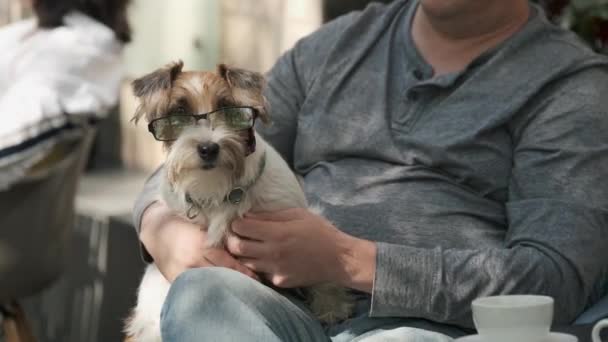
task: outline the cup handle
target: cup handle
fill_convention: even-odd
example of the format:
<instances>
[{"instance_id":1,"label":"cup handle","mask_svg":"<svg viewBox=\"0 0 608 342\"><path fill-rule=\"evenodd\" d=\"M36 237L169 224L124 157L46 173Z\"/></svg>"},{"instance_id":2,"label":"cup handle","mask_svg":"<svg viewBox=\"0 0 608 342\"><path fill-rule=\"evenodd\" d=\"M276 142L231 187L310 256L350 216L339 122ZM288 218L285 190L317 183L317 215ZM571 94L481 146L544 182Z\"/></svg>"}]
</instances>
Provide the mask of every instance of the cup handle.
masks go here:
<instances>
[{"instance_id":1,"label":"cup handle","mask_svg":"<svg viewBox=\"0 0 608 342\"><path fill-rule=\"evenodd\" d=\"M600 338L600 331L604 328L608 328L608 319L604 319L600 321L593 327L592 334L592 341L595 342L602 342Z\"/></svg>"}]
</instances>

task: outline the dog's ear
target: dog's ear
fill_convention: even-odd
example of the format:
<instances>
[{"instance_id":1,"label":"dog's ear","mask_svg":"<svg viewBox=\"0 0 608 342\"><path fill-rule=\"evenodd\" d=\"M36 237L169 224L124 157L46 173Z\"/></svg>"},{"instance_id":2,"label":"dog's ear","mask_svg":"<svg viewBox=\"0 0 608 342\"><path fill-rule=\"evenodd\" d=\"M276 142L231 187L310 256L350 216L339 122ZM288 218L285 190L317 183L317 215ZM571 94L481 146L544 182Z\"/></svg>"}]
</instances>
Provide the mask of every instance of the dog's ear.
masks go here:
<instances>
[{"instance_id":1,"label":"dog's ear","mask_svg":"<svg viewBox=\"0 0 608 342\"><path fill-rule=\"evenodd\" d=\"M141 97L148 96L158 91L167 90L171 88L173 82L177 76L182 71L183 63L180 59L180 61L170 63L164 67L133 81L132 84L133 90L136 97Z\"/></svg>"},{"instance_id":2,"label":"dog's ear","mask_svg":"<svg viewBox=\"0 0 608 342\"><path fill-rule=\"evenodd\" d=\"M230 86L236 88L249 90L253 92L262 93L265 86L265 79L263 75L259 73L252 71L231 67L225 64L219 64L218 67L218 74L227 81Z\"/></svg>"},{"instance_id":3,"label":"dog's ear","mask_svg":"<svg viewBox=\"0 0 608 342\"><path fill-rule=\"evenodd\" d=\"M228 66L225 64L220 64L217 68L218 73L228 84L231 88L233 97L240 103L253 103L258 112L260 118L265 124L270 122L269 113L269 106L263 94L266 84L265 77L260 73Z\"/></svg>"},{"instance_id":4,"label":"dog's ear","mask_svg":"<svg viewBox=\"0 0 608 342\"><path fill-rule=\"evenodd\" d=\"M171 63L149 74L135 80L132 83L133 92L136 97L140 99L140 105L135 114L132 120L136 122L149 110L150 101L154 95L160 92L166 92L170 90L174 81L181 72L183 67L183 63L181 60ZM167 99L168 95L163 98Z\"/></svg>"}]
</instances>

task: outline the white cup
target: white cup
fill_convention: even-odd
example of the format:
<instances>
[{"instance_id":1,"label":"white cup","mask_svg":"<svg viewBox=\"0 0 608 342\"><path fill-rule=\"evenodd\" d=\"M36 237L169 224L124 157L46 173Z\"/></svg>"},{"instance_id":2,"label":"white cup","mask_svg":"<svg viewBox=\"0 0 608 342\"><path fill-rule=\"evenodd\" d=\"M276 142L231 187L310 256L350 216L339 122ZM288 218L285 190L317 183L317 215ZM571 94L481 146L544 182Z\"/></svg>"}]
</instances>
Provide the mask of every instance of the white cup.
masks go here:
<instances>
[{"instance_id":1,"label":"white cup","mask_svg":"<svg viewBox=\"0 0 608 342\"><path fill-rule=\"evenodd\" d=\"M604 319L604 320L599 321L594 327L592 331L592 341L595 342L602 342L600 338L600 331L605 328L608 328L608 319Z\"/></svg>"},{"instance_id":2,"label":"white cup","mask_svg":"<svg viewBox=\"0 0 608 342\"><path fill-rule=\"evenodd\" d=\"M473 320L482 341L503 342L534 342L541 341L549 335L553 316L554 301L552 297L532 295L507 295L503 296L483 297L472 301Z\"/></svg>"}]
</instances>

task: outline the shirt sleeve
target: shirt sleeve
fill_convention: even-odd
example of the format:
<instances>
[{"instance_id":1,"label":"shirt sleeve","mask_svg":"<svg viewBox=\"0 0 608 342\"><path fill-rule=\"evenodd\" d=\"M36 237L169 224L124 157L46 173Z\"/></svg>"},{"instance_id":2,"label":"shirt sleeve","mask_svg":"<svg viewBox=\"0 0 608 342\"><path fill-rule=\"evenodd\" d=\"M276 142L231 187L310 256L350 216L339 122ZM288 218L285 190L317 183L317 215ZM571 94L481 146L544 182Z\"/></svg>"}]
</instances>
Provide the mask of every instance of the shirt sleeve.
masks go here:
<instances>
[{"instance_id":1,"label":"shirt sleeve","mask_svg":"<svg viewBox=\"0 0 608 342\"><path fill-rule=\"evenodd\" d=\"M288 163L289 165L293 165L293 152L297 126L297 116L301 104L304 98L304 92L301 85L295 61L295 50L289 50L282 56L267 74L267 85L264 94L268 103L271 120L271 123L266 125L257 125L256 129L279 153Z\"/></svg>"},{"instance_id":2,"label":"shirt sleeve","mask_svg":"<svg viewBox=\"0 0 608 342\"><path fill-rule=\"evenodd\" d=\"M564 324L573 321L584 309L606 293L605 285L608 280L608 189L605 185L608 174L608 109L608 72L600 70L589 70L562 81L541 94L524 111L515 116L509 127L513 140L513 162L508 201L504 204L509 224L504 245L494 248L460 250L437 247L428 249L378 242L377 267L372 297L371 316L402 316L417 317L468 327L473 326L469 304L476 298L489 295L527 293L552 296L555 300L555 322Z\"/></svg>"},{"instance_id":3,"label":"shirt sleeve","mask_svg":"<svg viewBox=\"0 0 608 342\"><path fill-rule=\"evenodd\" d=\"M143 189L139 194L135 202L132 213L133 223L138 236L140 231L142 215L146 209L160 198L159 192L160 186L160 182L162 175L162 167L159 167L148 179L145 184ZM142 258L145 262L149 263L153 262L153 259L144 246L140 241L140 249Z\"/></svg>"},{"instance_id":4,"label":"shirt sleeve","mask_svg":"<svg viewBox=\"0 0 608 342\"><path fill-rule=\"evenodd\" d=\"M307 99L308 89L316 80L322 66L325 62L329 49L341 33L359 17L359 12L353 12L336 19L324 25L312 34L301 39L290 49L282 55L267 74L267 86L264 93L269 105L271 120L270 125L257 125L256 129L279 153L288 163L292 168L294 160L294 145L296 140L299 114L303 104Z\"/></svg>"}]
</instances>

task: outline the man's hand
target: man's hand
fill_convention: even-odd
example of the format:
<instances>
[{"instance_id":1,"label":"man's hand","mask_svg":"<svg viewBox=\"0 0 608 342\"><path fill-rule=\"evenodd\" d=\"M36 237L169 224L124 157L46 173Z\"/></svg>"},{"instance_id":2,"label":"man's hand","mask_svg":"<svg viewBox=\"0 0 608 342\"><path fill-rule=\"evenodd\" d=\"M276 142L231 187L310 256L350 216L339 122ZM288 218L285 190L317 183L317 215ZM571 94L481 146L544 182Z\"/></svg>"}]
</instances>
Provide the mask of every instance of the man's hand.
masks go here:
<instances>
[{"instance_id":1,"label":"man's hand","mask_svg":"<svg viewBox=\"0 0 608 342\"><path fill-rule=\"evenodd\" d=\"M140 239L154 260L155 264L168 281L173 282L176 277L186 270L192 268L214 266L230 268L256 279L258 278L251 270L244 266L232 256L224 248L211 248L206 245L206 232L196 225L174 214L164 203L157 202L146 209L143 215L141 224Z\"/></svg>"},{"instance_id":2,"label":"man's hand","mask_svg":"<svg viewBox=\"0 0 608 342\"><path fill-rule=\"evenodd\" d=\"M342 232L325 219L304 209L297 208L270 213L247 214L244 219L233 222L232 227L234 235L228 237L227 244L228 250L246 266L257 273L263 274L275 286L287 288L305 286L328 282L368 292L372 290L375 267L376 245L372 242L356 238Z\"/></svg>"}]
</instances>

